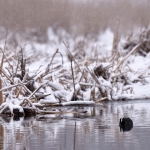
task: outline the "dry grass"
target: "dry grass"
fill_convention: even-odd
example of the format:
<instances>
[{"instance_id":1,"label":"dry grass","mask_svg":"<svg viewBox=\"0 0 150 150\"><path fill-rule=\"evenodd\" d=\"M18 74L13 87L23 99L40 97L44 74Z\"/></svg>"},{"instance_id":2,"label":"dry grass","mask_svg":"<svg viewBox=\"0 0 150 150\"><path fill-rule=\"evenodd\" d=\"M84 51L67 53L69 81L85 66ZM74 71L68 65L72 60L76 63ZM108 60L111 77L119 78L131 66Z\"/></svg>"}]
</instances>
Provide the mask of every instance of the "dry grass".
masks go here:
<instances>
[{"instance_id":1,"label":"dry grass","mask_svg":"<svg viewBox=\"0 0 150 150\"><path fill-rule=\"evenodd\" d=\"M67 30L67 31L76 35L81 34L87 35L88 33L93 34L105 29L109 26L112 30L116 31L116 27L120 32L120 33L124 32L128 30L132 30L134 26L139 26L141 27L149 25L150 19L149 15L150 13L150 6L148 0L144 2L144 1L140 3L136 0L110 0L104 1L98 0L96 1L88 0L85 2L80 3L76 1L70 0L58 0L60 1L52 0L32 0L28 1L14 0L0 0L0 25L8 28L9 29L13 29L17 30L22 31L29 27L34 28L38 28L45 33L47 27L52 26L56 30L61 27Z\"/></svg>"}]
</instances>

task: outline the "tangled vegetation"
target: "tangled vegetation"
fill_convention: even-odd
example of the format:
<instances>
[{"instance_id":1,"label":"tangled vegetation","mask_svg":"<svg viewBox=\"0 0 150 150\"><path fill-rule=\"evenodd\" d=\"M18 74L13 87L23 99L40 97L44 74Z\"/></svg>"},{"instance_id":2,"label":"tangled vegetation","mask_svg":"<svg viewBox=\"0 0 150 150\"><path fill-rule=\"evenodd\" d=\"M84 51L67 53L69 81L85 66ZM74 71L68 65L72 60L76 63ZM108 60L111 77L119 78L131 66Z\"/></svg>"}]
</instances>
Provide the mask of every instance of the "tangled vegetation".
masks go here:
<instances>
[{"instance_id":1,"label":"tangled vegetation","mask_svg":"<svg viewBox=\"0 0 150 150\"><path fill-rule=\"evenodd\" d=\"M148 60L149 54L149 47L148 43L142 33L139 39L143 36L144 40L139 40L133 43L128 41L122 51L118 50L111 56L98 58L86 57L86 51L80 50L76 47L73 52L70 50L68 45L64 42L63 43L67 53L68 61L64 61L64 56L59 49L56 49L52 56L47 58L47 66L44 68L40 66L36 69L29 70L30 63L40 55L42 56L42 51L35 56L27 54L22 47L12 51L6 47L6 42L4 48L0 48L1 54L1 58L0 75L1 73L0 92L1 100L0 113L10 113L13 115L18 114L22 116L29 113L33 114L38 113L42 114L51 113L63 113L58 110L56 111L50 111L46 110L47 107L51 107L71 105L94 105L98 104L102 106L101 102L105 100L115 100L138 99L150 98L150 96L147 91L150 82L149 71L150 65L143 65L141 70L137 67L136 69L137 56L136 52L142 52L147 59L143 57L139 59L144 59ZM143 88L143 92L139 92L141 87ZM98 55L96 50L94 56ZM147 34L149 34L148 30Z\"/></svg>"}]
</instances>

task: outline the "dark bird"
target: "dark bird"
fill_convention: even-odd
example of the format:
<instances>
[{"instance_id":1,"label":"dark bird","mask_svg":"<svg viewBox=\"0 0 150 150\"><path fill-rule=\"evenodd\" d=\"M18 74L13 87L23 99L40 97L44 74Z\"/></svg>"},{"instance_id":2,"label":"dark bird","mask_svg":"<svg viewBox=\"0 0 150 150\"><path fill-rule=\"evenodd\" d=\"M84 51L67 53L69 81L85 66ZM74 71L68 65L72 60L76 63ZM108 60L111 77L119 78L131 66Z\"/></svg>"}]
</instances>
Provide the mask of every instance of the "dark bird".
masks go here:
<instances>
[{"instance_id":1,"label":"dark bird","mask_svg":"<svg viewBox=\"0 0 150 150\"><path fill-rule=\"evenodd\" d=\"M126 131L130 131L133 127L133 121L129 118L120 118L120 124L119 122L120 130L121 131L125 132Z\"/></svg>"}]
</instances>

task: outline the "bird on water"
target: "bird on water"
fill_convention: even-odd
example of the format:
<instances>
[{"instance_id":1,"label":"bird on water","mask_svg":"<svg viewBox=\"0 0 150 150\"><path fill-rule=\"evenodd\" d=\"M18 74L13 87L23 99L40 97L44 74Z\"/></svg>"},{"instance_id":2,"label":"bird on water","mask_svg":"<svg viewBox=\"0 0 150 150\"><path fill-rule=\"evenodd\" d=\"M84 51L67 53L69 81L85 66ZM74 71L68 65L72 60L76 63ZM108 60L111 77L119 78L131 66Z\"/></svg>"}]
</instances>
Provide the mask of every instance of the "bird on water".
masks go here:
<instances>
[{"instance_id":1,"label":"bird on water","mask_svg":"<svg viewBox=\"0 0 150 150\"><path fill-rule=\"evenodd\" d=\"M133 127L133 121L129 118L120 118L119 127L120 125L120 131L126 132L124 131L130 131Z\"/></svg>"}]
</instances>

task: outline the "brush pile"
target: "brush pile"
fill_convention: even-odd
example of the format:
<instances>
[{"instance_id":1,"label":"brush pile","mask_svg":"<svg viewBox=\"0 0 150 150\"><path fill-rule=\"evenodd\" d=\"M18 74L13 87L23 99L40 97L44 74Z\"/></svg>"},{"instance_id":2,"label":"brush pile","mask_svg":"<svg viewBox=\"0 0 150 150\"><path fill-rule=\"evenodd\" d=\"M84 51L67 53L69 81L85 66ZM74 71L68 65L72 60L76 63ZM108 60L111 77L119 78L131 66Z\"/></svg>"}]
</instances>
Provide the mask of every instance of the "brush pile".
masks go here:
<instances>
[{"instance_id":1,"label":"brush pile","mask_svg":"<svg viewBox=\"0 0 150 150\"><path fill-rule=\"evenodd\" d=\"M11 113L13 116L17 113L23 115L29 112L46 114L47 113L61 113L58 111L46 111L46 107L55 106L78 105L94 105L104 100L115 100L138 99L143 99L150 98L149 87L150 89L150 64L149 53L144 57L135 55L135 52L143 49L143 40L133 45L130 51L123 55L117 51L114 56L100 57L95 58L99 51L93 51L97 54L91 54L91 57L87 56L87 52L82 44L83 51L76 48L72 52L64 41L64 47L67 51L67 55L65 56L58 49L50 56L44 55L44 52L36 53L35 51L35 56L29 54L29 52L21 48L12 51L4 47L4 49L0 48L1 54L1 63L0 72L2 85L0 90L2 99L0 109L0 113ZM34 60L41 59L46 59L45 64L41 64L37 69L33 68L29 69ZM68 56L68 61L64 61L64 57Z\"/></svg>"}]
</instances>

